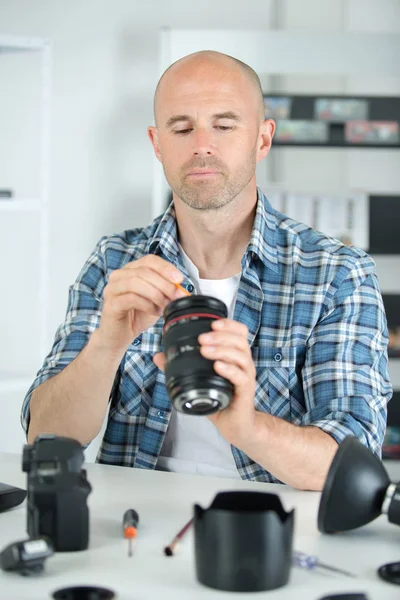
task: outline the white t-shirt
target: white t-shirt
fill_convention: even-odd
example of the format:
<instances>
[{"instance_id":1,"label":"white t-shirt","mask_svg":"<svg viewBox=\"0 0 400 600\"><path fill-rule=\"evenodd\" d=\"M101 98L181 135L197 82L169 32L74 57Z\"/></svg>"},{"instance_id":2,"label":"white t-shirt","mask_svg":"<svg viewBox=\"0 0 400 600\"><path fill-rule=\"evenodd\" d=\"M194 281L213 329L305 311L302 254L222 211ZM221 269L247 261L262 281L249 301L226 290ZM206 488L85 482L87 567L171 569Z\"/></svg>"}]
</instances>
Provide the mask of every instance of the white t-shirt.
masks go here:
<instances>
[{"instance_id":1,"label":"white t-shirt","mask_svg":"<svg viewBox=\"0 0 400 600\"><path fill-rule=\"evenodd\" d=\"M181 413L172 408L168 428L157 464L157 469L194 474L208 475L240 479L232 453L230 444L223 437L206 416L195 416ZM234 310L240 278L240 274L226 279L218 280L212 280L200 279L198 270L180 246L185 266L196 288L197 293L213 296L225 302L228 308L228 317L233 318Z\"/></svg>"}]
</instances>

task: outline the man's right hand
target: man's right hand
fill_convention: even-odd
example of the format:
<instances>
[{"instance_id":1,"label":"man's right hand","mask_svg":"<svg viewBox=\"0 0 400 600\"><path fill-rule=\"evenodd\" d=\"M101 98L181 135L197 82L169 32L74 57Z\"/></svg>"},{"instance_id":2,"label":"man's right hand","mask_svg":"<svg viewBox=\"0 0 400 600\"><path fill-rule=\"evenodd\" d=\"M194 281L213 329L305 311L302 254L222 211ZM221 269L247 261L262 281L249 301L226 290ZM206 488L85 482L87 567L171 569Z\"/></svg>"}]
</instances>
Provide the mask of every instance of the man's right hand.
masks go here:
<instances>
[{"instance_id":1,"label":"man's right hand","mask_svg":"<svg viewBox=\"0 0 400 600\"><path fill-rule=\"evenodd\" d=\"M97 336L102 345L111 352L118 354L123 354L135 338L157 321L168 303L186 295L174 285L183 281L183 274L170 263L155 255L148 255L135 261L129 263L122 268L112 272L103 294L103 307Z\"/></svg>"}]
</instances>

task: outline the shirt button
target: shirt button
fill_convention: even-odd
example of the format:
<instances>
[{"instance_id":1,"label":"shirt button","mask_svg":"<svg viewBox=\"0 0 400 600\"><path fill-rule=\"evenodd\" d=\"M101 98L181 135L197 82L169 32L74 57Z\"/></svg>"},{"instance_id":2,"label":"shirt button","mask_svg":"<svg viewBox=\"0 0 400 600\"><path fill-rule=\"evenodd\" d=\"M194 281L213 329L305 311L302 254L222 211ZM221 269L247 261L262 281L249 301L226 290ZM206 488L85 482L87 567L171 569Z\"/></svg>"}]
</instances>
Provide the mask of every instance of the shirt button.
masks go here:
<instances>
[{"instance_id":1,"label":"shirt button","mask_svg":"<svg viewBox=\"0 0 400 600\"><path fill-rule=\"evenodd\" d=\"M274 356L275 357L273 357L276 362L280 362L282 359L283 358L281 353L277 352Z\"/></svg>"},{"instance_id":2,"label":"shirt button","mask_svg":"<svg viewBox=\"0 0 400 600\"><path fill-rule=\"evenodd\" d=\"M192 284L188 284L187 283L186 288L189 293L192 293L194 290L194 286Z\"/></svg>"},{"instance_id":3,"label":"shirt button","mask_svg":"<svg viewBox=\"0 0 400 600\"><path fill-rule=\"evenodd\" d=\"M140 339L138 336L134 341L133 344L135 346L139 345L141 340Z\"/></svg>"},{"instance_id":4,"label":"shirt button","mask_svg":"<svg viewBox=\"0 0 400 600\"><path fill-rule=\"evenodd\" d=\"M157 415L161 418L164 418L165 416L165 411L158 411Z\"/></svg>"}]
</instances>

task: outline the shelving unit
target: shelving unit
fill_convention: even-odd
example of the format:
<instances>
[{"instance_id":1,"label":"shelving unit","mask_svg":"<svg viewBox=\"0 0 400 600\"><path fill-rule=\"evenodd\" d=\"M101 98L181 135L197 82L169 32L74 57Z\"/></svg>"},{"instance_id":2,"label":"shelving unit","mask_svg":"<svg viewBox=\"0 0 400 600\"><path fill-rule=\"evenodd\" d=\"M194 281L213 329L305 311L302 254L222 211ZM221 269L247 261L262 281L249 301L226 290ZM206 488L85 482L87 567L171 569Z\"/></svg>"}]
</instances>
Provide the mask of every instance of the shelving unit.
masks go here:
<instances>
[{"instance_id":1,"label":"shelving unit","mask_svg":"<svg viewBox=\"0 0 400 600\"><path fill-rule=\"evenodd\" d=\"M16 199L12 198L14 199L1 201L0 199L0 212L41 212L42 206L40 200L34 199Z\"/></svg>"},{"instance_id":2,"label":"shelving unit","mask_svg":"<svg viewBox=\"0 0 400 600\"><path fill-rule=\"evenodd\" d=\"M327 148L400 149L400 136L399 132L400 120L400 97L392 96L372 96L352 95L312 94L264 93L264 99L266 106L266 117L274 118L277 125L277 130L274 137L273 147L310 147ZM358 121L373 122L390 122L396 126L397 130L391 141L374 142L370 141L347 141L346 136L346 121L351 125ZM365 108L365 115L357 119L353 116L346 117L338 115L334 118L318 118L316 109L317 103L322 100L330 103L341 102L355 102ZM304 122L312 126L323 127L322 133L326 134L326 140L298 140L282 139L279 134L280 124L283 122L293 124ZM268 110L268 99L278 103L288 116L282 117L282 112L276 116L273 107Z\"/></svg>"},{"instance_id":3,"label":"shelving unit","mask_svg":"<svg viewBox=\"0 0 400 600\"><path fill-rule=\"evenodd\" d=\"M0 370L0 398L9 393L16 392L23 394L32 382L35 372L34 367L25 369L17 348L23 349L29 337L29 326L38 317L37 334L34 339L35 355L31 361L38 369L48 347L48 332L47 328L49 281L49 220L48 211L50 170L49 165L51 52L49 41L42 39L0 35L0 66L7 66L7 62L20 55L38 57L38 88L39 92L38 113L34 117L39 132L37 141L37 155L32 156L32 163L38 166L36 176L38 187L21 195L19 191L26 183L24 175L20 170L19 152L14 139L0 139L0 147L3 151L3 157L10 161L5 167L0 165L0 187L12 188L16 193L10 198L0 198L0 227L8 227L9 221L14 228L9 234L11 239L15 239L19 248L24 245L22 230L32 230L31 237L23 255L23 260L14 264L15 258L11 247L1 248L2 257L8 258L7 253L11 254L10 262L15 269L17 282L22 278L29 280L29 294L37 300L37 314L31 315L28 299L26 310L9 314L9 320L13 323L14 349L10 357L7 352L9 340L2 338ZM14 285L8 286L6 280L0 301L0 311L10 310ZM32 110L29 95L18 94L15 98L15 104L27 114ZM9 92L9 78L2 82L5 94ZM18 80L19 73L17 68L12 74L12 82ZM39 275L33 277L31 271L36 267ZM28 143L29 130L22 139ZM3 181L3 175L11 177L7 182ZM18 114L16 110L15 118L18 124ZM7 171L9 165L13 166L9 169L11 176ZM3 235L0 239L0 249L3 239ZM17 224L21 224L21 232ZM3 363L7 363L6 370Z\"/></svg>"},{"instance_id":4,"label":"shelving unit","mask_svg":"<svg viewBox=\"0 0 400 600\"><path fill-rule=\"evenodd\" d=\"M326 76L351 78L377 76L400 80L400 61L396 60L400 53L400 34L361 33L346 31L268 30L217 30L165 29L160 32L159 76L175 61L191 53L206 49L219 51L235 57L250 65L261 76ZM340 137L340 125L332 128L334 135L329 144L311 143L281 143L275 140L268 160L273 169L277 162L277 152L297 152L301 149L311 153L320 149L324 153L331 150L355 153L359 150L366 158L366 165L371 164L371 158L378 149L391 153L400 148L400 144L345 144ZM391 257L380 251L377 257L377 269L383 293L400 293L400 248ZM152 216L156 218L164 209L170 192L160 163L154 158L154 176ZM390 358L390 373L396 394L388 409L396 403L392 410L394 422L400 426L400 410L398 406L400 399L400 359ZM316 95L296 94L295 118L310 118L311 99ZM384 103L389 100L391 120L399 121L400 98L383 98ZM353 97L369 98L373 104L373 117L377 116L387 109L379 98L357 94ZM393 190L368 189L367 193L376 197L385 194L393 198L400 195L400 188ZM280 90L275 87L264 89L265 96L287 96L289 92ZM321 92L318 97L338 96ZM343 97L350 96L348 90L343 89ZM344 171L349 169L343 158ZM332 191L324 188L327 195ZM368 166L364 172L368 177Z\"/></svg>"}]
</instances>

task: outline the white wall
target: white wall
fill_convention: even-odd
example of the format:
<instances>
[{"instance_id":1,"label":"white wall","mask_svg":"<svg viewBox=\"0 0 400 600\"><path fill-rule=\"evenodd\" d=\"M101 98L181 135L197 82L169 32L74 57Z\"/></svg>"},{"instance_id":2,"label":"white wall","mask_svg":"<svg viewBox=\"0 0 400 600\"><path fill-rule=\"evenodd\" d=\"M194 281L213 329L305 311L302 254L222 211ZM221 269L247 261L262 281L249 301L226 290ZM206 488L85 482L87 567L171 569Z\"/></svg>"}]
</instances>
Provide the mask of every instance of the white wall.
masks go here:
<instances>
[{"instance_id":1,"label":"white wall","mask_svg":"<svg viewBox=\"0 0 400 600\"><path fill-rule=\"evenodd\" d=\"M52 111L50 237L50 309L48 317L50 330L54 331L65 312L68 285L73 281L87 256L101 235L148 223L151 213L153 158L145 127L152 122L152 96L159 76L158 55L159 31L161 27L266 29L270 27L297 27L378 31L400 31L400 3L396 0L281 0L276 4L270 0L253 0L249 3L236 0L204 0L200 3L188 3L184 0L35 0L0 0L0 34L47 37L53 44L53 107ZM355 154L348 160L354 165L348 172L347 159L332 151L321 158L321 154L310 149L300 156L298 152L285 149L273 163L274 177L303 185L320 172L320 161L333 160L332 185L337 181L337 173L352 173L346 183L367 180L374 187L374 163L383 159L371 151ZM340 78L302 78L298 76L271 83L292 91L308 91L313 88L340 93L353 91L371 93L371 87L380 92L400 93L399 81L344 80ZM6 424L0 431L0 449L19 450L15 405L22 401L23 392L2 399L2 423ZM386 169L385 185L398 191L400 183L394 156L387 153L382 168ZM23 268L0 282L2 295L11 294L15 283L26 277ZM0 364L11 356L3 334L0 345ZM24 333L24 311L15 325L16 336ZM19 363L24 360L22 352L17 358ZM0 262L4 255L1 247Z\"/></svg>"}]
</instances>

